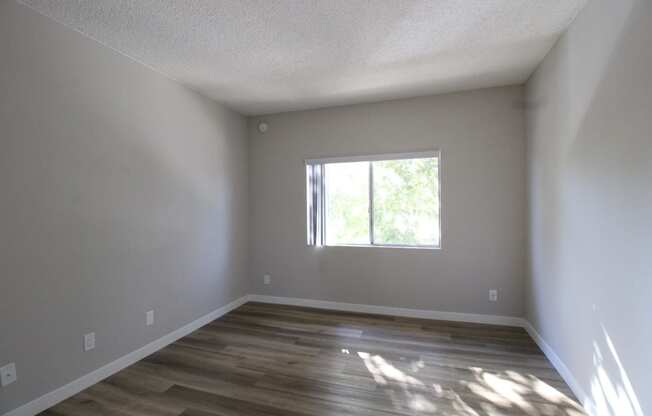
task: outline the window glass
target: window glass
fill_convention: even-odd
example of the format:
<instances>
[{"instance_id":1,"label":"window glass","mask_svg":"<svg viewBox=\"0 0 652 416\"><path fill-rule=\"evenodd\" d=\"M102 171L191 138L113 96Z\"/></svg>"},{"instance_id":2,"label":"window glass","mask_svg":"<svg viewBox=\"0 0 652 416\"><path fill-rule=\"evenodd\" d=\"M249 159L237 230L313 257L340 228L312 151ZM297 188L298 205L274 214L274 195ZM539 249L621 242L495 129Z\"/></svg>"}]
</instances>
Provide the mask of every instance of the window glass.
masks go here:
<instances>
[{"instance_id":1,"label":"window glass","mask_svg":"<svg viewBox=\"0 0 652 416\"><path fill-rule=\"evenodd\" d=\"M309 245L367 245L438 248L441 243L440 214L440 160L438 151L425 152L369 156L366 160L361 157L349 158L314 159L306 161L307 197L307 240Z\"/></svg>"},{"instance_id":2,"label":"window glass","mask_svg":"<svg viewBox=\"0 0 652 416\"><path fill-rule=\"evenodd\" d=\"M369 229L369 162L352 162L350 163L334 163L325 165L325 190L326 226L325 236L327 245L350 244L370 244Z\"/></svg>"},{"instance_id":3,"label":"window glass","mask_svg":"<svg viewBox=\"0 0 652 416\"><path fill-rule=\"evenodd\" d=\"M437 178L438 172L437 159L431 158L415 159L391 160L373 162L373 221L374 231L373 236L375 244L384 245L434 246L439 245L439 229L438 182Z\"/></svg>"}]
</instances>

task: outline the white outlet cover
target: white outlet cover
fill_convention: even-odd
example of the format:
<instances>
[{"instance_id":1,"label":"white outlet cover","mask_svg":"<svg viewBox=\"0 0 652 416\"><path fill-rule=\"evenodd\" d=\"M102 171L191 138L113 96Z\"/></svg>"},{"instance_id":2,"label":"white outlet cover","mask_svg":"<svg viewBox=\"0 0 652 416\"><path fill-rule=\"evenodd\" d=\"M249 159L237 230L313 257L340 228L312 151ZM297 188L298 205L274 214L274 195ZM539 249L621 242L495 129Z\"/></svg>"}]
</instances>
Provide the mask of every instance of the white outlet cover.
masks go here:
<instances>
[{"instance_id":1,"label":"white outlet cover","mask_svg":"<svg viewBox=\"0 0 652 416\"><path fill-rule=\"evenodd\" d=\"M96 333L93 332L86 334L84 336L84 351L88 351L94 349L95 347L95 334Z\"/></svg>"},{"instance_id":2,"label":"white outlet cover","mask_svg":"<svg viewBox=\"0 0 652 416\"><path fill-rule=\"evenodd\" d=\"M493 302L497 301L498 299L498 291L494 289L490 290L489 291L489 300Z\"/></svg>"},{"instance_id":3,"label":"white outlet cover","mask_svg":"<svg viewBox=\"0 0 652 416\"><path fill-rule=\"evenodd\" d=\"M264 284L268 285L271 284L271 276L270 274L266 274L263 276Z\"/></svg>"},{"instance_id":4,"label":"white outlet cover","mask_svg":"<svg viewBox=\"0 0 652 416\"><path fill-rule=\"evenodd\" d=\"M154 323L154 310L149 310L151 311L146 312L146 325L149 326L153 325Z\"/></svg>"},{"instance_id":5,"label":"white outlet cover","mask_svg":"<svg viewBox=\"0 0 652 416\"><path fill-rule=\"evenodd\" d=\"M2 387L9 385L17 380L17 375L15 363L10 363L0 368L0 383Z\"/></svg>"}]
</instances>

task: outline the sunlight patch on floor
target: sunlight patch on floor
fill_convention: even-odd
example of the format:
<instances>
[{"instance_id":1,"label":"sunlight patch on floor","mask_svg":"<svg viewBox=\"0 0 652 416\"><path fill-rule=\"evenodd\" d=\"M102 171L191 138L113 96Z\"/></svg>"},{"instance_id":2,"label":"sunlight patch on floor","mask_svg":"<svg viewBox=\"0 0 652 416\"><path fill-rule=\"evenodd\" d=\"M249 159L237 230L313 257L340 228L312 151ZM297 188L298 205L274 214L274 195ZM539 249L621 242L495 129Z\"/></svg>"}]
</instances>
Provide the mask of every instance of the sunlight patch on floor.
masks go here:
<instances>
[{"instance_id":1,"label":"sunlight patch on floor","mask_svg":"<svg viewBox=\"0 0 652 416\"><path fill-rule=\"evenodd\" d=\"M428 368L422 359L404 362L403 357L395 364L380 355L361 351L356 354L362 361L365 367L376 383L389 398L397 410L409 410L417 414L447 414L451 413L462 416L503 415L508 408L512 412L516 411L528 416L551 416L555 415L578 416L585 415L583 409L573 400L549 384L531 374L524 374L511 370L497 372L485 370L479 367L469 367L465 369L456 369L438 368L437 371L459 372L459 380L454 379L457 375L451 375L452 380L447 387L437 383L426 383Z\"/></svg>"}]
</instances>

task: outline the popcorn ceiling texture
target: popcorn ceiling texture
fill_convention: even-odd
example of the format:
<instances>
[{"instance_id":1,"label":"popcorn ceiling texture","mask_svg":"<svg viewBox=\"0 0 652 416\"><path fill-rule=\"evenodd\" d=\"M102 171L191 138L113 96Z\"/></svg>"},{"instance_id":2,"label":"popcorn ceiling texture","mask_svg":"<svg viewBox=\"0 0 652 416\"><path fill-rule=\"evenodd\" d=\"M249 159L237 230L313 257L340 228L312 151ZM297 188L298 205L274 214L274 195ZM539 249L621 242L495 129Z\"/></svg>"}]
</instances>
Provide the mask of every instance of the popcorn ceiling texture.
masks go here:
<instances>
[{"instance_id":1,"label":"popcorn ceiling texture","mask_svg":"<svg viewBox=\"0 0 652 416\"><path fill-rule=\"evenodd\" d=\"M261 114L405 97L520 83L526 80L587 0L324 0L320 1L262 0L20 0L27 6L173 78L178 81L245 114Z\"/></svg>"}]
</instances>

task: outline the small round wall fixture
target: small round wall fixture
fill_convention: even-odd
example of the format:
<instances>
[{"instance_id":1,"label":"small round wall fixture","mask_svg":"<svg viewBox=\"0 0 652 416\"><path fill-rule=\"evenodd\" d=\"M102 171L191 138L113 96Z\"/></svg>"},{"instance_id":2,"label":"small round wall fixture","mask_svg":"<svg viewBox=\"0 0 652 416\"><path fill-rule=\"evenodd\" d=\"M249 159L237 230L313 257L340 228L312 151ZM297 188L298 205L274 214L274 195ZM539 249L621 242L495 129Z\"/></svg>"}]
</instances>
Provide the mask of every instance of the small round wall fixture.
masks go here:
<instances>
[{"instance_id":1,"label":"small round wall fixture","mask_svg":"<svg viewBox=\"0 0 652 416\"><path fill-rule=\"evenodd\" d=\"M268 129L269 127L267 123L265 122L260 122L258 125L258 129L260 133L265 133Z\"/></svg>"}]
</instances>

